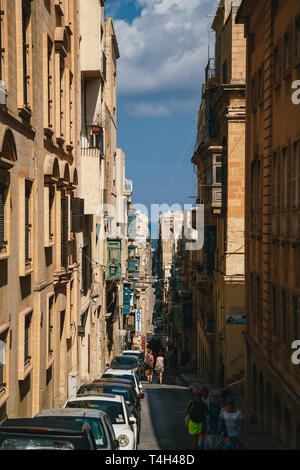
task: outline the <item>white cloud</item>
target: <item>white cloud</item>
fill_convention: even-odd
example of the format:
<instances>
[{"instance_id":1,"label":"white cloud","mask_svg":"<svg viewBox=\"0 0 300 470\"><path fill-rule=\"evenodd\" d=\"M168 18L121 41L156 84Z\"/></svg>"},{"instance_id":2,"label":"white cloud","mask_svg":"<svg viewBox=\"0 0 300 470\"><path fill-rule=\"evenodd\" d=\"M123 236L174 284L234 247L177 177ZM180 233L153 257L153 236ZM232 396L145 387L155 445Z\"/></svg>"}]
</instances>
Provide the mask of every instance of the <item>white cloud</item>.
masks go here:
<instances>
[{"instance_id":1,"label":"white cloud","mask_svg":"<svg viewBox=\"0 0 300 470\"><path fill-rule=\"evenodd\" d=\"M129 23L123 20L114 20L121 56L118 63L118 91L120 96L133 101L128 107L128 112L140 115L156 115L165 116L171 112L176 112L174 105L175 101L180 112L187 109L193 98L199 102L204 69L207 61L208 29L213 19L206 14L214 15L219 0L135 0L136 5L142 9L139 16ZM149 105L149 97L158 103Z\"/></svg>"},{"instance_id":2,"label":"white cloud","mask_svg":"<svg viewBox=\"0 0 300 470\"><path fill-rule=\"evenodd\" d=\"M170 112L167 107L159 104L143 102L139 102L141 103L130 103L128 106L127 111L129 115L133 116L156 117L164 117L169 116Z\"/></svg>"}]
</instances>

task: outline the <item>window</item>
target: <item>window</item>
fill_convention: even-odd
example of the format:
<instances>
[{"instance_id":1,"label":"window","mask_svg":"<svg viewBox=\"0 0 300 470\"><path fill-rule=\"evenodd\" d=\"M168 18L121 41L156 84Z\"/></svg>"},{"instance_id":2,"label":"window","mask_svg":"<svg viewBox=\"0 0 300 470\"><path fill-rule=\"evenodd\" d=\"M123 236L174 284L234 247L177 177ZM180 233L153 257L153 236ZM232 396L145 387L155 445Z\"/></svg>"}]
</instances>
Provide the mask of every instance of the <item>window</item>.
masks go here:
<instances>
[{"instance_id":1,"label":"window","mask_svg":"<svg viewBox=\"0 0 300 470\"><path fill-rule=\"evenodd\" d=\"M30 346L31 348L30 339L30 333L31 319L31 315L27 315L25 318L25 326L24 345L24 365L28 364L31 358L30 353Z\"/></svg>"},{"instance_id":2,"label":"window","mask_svg":"<svg viewBox=\"0 0 300 470\"><path fill-rule=\"evenodd\" d=\"M298 340L299 338L298 331L299 327L298 314L298 297L293 297L293 336L293 340Z\"/></svg>"},{"instance_id":3,"label":"window","mask_svg":"<svg viewBox=\"0 0 300 470\"><path fill-rule=\"evenodd\" d=\"M81 265L82 269L81 268L82 276L82 292L84 296L87 292L87 255L88 247L86 246L82 248L82 261Z\"/></svg>"},{"instance_id":4,"label":"window","mask_svg":"<svg viewBox=\"0 0 300 470\"><path fill-rule=\"evenodd\" d=\"M68 264L68 197L63 195L62 194L61 201L61 266L67 268Z\"/></svg>"},{"instance_id":5,"label":"window","mask_svg":"<svg viewBox=\"0 0 300 470\"><path fill-rule=\"evenodd\" d=\"M49 189L49 239L52 240L54 236L54 219L53 215L54 209L55 189L54 186L51 185Z\"/></svg>"},{"instance_id":6,"label":"window","mask_svg":"<svg viewBox=\"0 0 300 470\"><path fill-rule=\"evenodd\" d=\"M6 355L7 343L7 337L8 331L7 329L5 333L2 332L0 336L0 392L4 389L6 388L6 375L7 359Z\"/></svg>"},{"instance_id":7,"label":"window","mask_svg":"<svg viewBox=\"0 0 300 470\"><path fill-rule=\"evenodd\" d=\"M273 79L275 84L279 82L280 78L280 60L279 49L279 45L276 45L278 46L274 49L273 56L273 69L274 67L273 74Z\"/></svg>"},{"instance_id":8,"label":"window","mask_svg":"<svg viewBox=\"0 0 300 470\"><path fill-rule=\"evenodd\" d=\"M29 73L29 52L30 47L29 40L29 27L31 12L30 2L27 0L23 0L22 3L22 46L23 68L23 104L28 107L29 103L29 86L28 88L30 78Z\"/></svg>"},{"instance_id":9,"label":"window","mask_svg":"<svg viewBox=\"0 0 300 470\"><path fill-rule=\"evenodd\" d=\"M278 207L278 162L277 155L275 152L273 155L273 211L276 211Z\"/></svg>"},{"instance_id":10,"label":"window","mask_svg":"<svg viewBox=\"0 0 300 470\"><path fill-rule=\"evenodd\" d=\"M294 195L293 200L294 204L293 204L295 208L299 208L299 188L300 168L300 141L298 141L294 146L294 166L293 173L294 183L293 185L294 189L293 191Z\"/></svg>"},{"instance_id":11,"label":"window","mask_svg":"<svg viewBox=\"0 0 300 470\"><path fill-rule=\"evenodd\" d=\"M257 315L259 319L261 316L261 288L260 277L257 277Z\"/></svg>"},{"instance_id":12,"label":"window","mask_svg":"<svg viewBox=\"0 0 300 470\"><path fill-rule=\"evenodd\" d=\"M48 309L48 355L50 355L53 351L53 316L54 300L54 296L52 296L49 298Z\"/></svg>"},{"instance_id":13,"label":"window","mask_svg":"<svg viewBox=\"0 0 300 470\"><path fill-rule=\"evenodd\" d=\"M251 103L252 107L255 107L256 103L256 77L254 77L251 81Z\"/></svg>"},{"instance_id":14,"label":"window","mask_svg":"<svg viewBox=\"0 0 300 470\"><path fill-rule=\"evenodd\" d=\"M284 344L286 344L287 340L287 303L286 305L287 300L287 296L286 291L283 290L281 293L281 303L282 323L282 339Z\"/></svg>"},{"instance_id":15,"label":"window","mask_svg":"<svg viewBox=\"0 0 300 470\"><path fill-rule=\"evenodd\" d=\"M298 59L300 59L300 18L299 16L296 20L295 27L295 57Z\"/></svg>"},{"instance_id":16,"label":"window","mask_svg":"<svg viewBox=\"0 0 300 470\"><path fill-rule=\"evenodd\" d=\"M48 112L48 127L51 128L53 123L52 124L53 102L53 58L52 60L53 54L53 44L49 37L47 39L47 86Z\"/></svg>"},{"instance_id":17,"label":"window","mask_svg":"<svg viewBox=\"0 0 300 470\"><path fill-rule=\"evenodd\" d=\"M289 72L289 71L291 67L291 34L289 30L284 36L283 43L283 72L285 73Z\"/></svg>"},{"instance_id":18,"label":"window","mask_svg":"<svg viewBox=\"0 0 300 470\"><path fill-rule=\"evenodd\" d=\"M4 184L0 183L0 249L6 245L5 234L5 208L6 192L6 188Z\"/></svg>"},{"instance_id":19,"label":"window","mask_svg":"<svg viewBox=\"0 0 300 470\"><path fill-rule=\"evenodd\" d=\"M275 337L277 333L277 293L276 286L272 286L272 301L273 319L273 333Z\"/></svg>"},{"instance_id":20,"label":"window","mask_svg":"<svg viewBox=\"0 0 300 470\"><path fill-rule=\"evenodd\" d=\"M222 66L222 83L225 84L227 83L227 78L228 80L227 73L227 60L225 60Z\"/></svg>"},{"instance_id":21,"label":"window","mask_svg":"<svg viewBox=\"0 0 300 470\"><path fill-rule=\"evenodd\" d=\"M282 179L282 209L286 211L287 205L287 200L288 180L288 165L287 150L285 147L282 152L282 172L283 170Z\"/></svg>"},{"instance_id":22,"label":"window","mask_svg":"<svg viewBox=\"0 0 300 470\"><path fill-rule=\"evenodd\" d=\"M28 181L25 184L25 264L29 264L32 261L31 256L31 226L32 228L31 221L31 185Z\"/></svg>"},{"instance_id":23,"label":"window","mask_svg":"<svg viewBox=\"0 0 300 470\"><path fill-rule=\"evenodd\" d=\"M260 103L263 101L264 97L264 75L263 68L261 68L258 73L258 102Z\"/></svg>"},{"instance_id":24,"label":"window","mask_svg":"<svg viewBox=\"0 0 300 470\"><path fill-rule=\"evenodd\" d=\"M64 133L64 75L65 65L64 60L62 56L60 56L60 68L59 83L60 89L59 102L60 122L60 136L63 137Z\"/></svg>"},{"instance_id":25,"label":"window","mask_svg":"<svg viewBox=\"0 0 300 470\"><path fill-rule=\"evenodd\" d=\"M4 36L5 38L4 31L4 11L2 5L2 1L0 1L0 80L3 80L4 57L5 50L4 45Z\"/></svg>"},{"instance_id":26,"label":"window","mask_svg":"<svg viewBox=\"0 0 300 470\"><path fill-rule=\"evenodd\" d=\"M73 99L73 75L70 71L69 78L69 91L70 95L69 106L69 118L70 131L69 139L71 145L73 142Z\"/></svg>"}]
</instances>

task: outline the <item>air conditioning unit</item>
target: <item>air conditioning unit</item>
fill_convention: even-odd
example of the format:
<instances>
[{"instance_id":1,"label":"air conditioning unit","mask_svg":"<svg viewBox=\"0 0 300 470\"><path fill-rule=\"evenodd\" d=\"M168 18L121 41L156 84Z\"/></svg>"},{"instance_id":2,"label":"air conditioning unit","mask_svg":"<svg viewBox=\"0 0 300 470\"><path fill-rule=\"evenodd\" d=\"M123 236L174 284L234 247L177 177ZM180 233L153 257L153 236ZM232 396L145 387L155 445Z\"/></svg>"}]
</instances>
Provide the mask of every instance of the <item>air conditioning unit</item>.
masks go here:
<instances>
[{"instance_id":1,"label":"air conditioning unit","mask_svg":"<svg viewBox=\"0 0 300 470\"><path fill-rule=\"evenodd\" d=\"M0 105L6 105L7 92L5 84L1 79L0 81Z\"/></svg>"}]
</instances>

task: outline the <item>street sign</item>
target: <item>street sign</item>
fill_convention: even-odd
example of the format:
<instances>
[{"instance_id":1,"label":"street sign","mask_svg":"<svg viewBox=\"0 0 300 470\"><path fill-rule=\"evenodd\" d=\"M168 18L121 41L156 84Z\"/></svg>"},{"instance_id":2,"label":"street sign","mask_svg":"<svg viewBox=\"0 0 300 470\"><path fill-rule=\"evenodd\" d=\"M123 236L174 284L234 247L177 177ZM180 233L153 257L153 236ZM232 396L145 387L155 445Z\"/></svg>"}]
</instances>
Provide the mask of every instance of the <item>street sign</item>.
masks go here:
<instances>
[{"instance_id":1,"label":"street sign","mask_svg":"<svg viewBox=\"0 0 300 470\"><path fill-rule=\"evenodd\" d=\"M136 313L135 317L136 323L135 327L136 333L135 331L136 336L138 336L142 334L142 310L140 309L136 309Z\"/></svg>"}]
</instances>

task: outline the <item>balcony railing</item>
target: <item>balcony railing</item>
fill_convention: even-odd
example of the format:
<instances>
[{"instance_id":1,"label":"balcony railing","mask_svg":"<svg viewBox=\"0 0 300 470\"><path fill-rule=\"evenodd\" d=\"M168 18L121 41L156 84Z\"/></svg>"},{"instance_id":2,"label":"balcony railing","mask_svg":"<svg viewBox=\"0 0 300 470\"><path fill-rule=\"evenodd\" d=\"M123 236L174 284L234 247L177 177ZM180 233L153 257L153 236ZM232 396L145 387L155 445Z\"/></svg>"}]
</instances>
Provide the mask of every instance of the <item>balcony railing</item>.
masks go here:
<instances>
[{"instance_id":1,"label":"balcony railing","mask_svg":"<svg viewBox=\"0 0 300 470\"><path fill-rule=\"evenodd\" d=\"M216 78L216 72L215 59L213 58L209 58L208 63L205 69L205 78L206 82L211 78Z\"/></svg>"}]
</instances>

